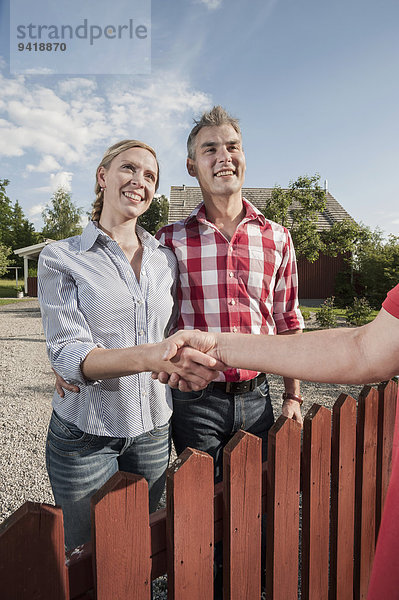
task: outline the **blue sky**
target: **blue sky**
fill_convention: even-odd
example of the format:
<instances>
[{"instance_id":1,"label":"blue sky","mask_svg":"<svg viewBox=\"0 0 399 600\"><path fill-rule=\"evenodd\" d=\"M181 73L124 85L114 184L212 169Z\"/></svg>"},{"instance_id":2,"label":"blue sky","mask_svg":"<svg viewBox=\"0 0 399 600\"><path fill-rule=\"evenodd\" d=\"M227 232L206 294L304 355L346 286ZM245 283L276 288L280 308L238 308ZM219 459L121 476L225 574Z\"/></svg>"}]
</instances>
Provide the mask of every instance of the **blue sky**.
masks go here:
<instances>
[{"instance_id":1,"label":"blue sky","mask_svg":"<svg viewBox=\"0 0 399 600\"><path fill-rule=\"evenodd\" d=\"M151 37L151 75L10 75L9 54L9 1L0 0L0 178L10 179L9 197L19 200L27 216L40 228L40 213L59 184L69 187L74 202L88 211L93 198L94 172L106 146L126 137L142 139L156 148L161 164L160 192L169 195L170 186L197 183L185 172L185 142L194 117L214 104L221 104L241 121L247 164L246 186L256 187L285 186L300 175L318 173L328 181L330 192L356 220L399 236L398 160L399 52L399 3L395 0L333 0L251 0L152 0ZM123 59L110 45L105 57L101 46L97 60L117 63ZM111 3L86 1L91 12ZM116 1L115 6L125 7L125 0ZM45 24L45 13L36 17Z\"/></svg>"}]
</instances>

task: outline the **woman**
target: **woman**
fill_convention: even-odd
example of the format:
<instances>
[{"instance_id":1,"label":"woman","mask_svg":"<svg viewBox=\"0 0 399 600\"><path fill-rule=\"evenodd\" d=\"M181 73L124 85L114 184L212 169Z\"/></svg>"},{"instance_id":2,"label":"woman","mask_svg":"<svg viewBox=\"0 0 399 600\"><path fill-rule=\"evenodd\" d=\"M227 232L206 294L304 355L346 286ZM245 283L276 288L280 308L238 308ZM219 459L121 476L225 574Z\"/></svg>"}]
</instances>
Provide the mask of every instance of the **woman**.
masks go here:
<instances>
[{"instance_id":1,"label":"woman","mask_svg":"<svg viewBox=\"0 0 399 600\"><path fill-rule=\"evenodd\" d=\"M143 475L149 483L150 511L155 510L163 490L170 445L169 420L171 413L170 390L150 377L150 370L178 371L195 386L202 387L215 377L215 360L194 350L176 355L173 363L162 359L166 346L162 341L172 317L177 269L175 255L137 225L137 218L148 209L158 185L159 169L154 149L141 142L126 139L108 149L97 169L93 217L81 235L50 244L41 252L38 272L39 298L49 357L55 371L80 388L80 393L68 391L62 397L55 391L46 447L46 464L56 503L62 506L67 550L90 540L90 498L118 469Z\"/></svg>"}]
</instances>

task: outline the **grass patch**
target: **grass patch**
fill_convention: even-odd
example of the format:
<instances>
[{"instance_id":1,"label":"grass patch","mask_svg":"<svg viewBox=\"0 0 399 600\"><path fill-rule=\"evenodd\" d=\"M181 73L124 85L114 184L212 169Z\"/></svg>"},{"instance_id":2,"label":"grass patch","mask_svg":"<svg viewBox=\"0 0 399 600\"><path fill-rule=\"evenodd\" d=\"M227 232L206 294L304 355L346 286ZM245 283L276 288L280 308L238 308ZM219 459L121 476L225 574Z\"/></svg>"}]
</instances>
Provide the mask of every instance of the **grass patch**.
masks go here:
<instances>
[{"instance_id":1,"label":"grass patch","mask_svg":"<svg viewBox=\"0 0 399 600\"><path fill-rule=\"evenodd\" d=\"M15 287L16 287L15 283L15 279L0 279L0 298L15 298L17 297L17 293ZM23 285L23 280L19 279L19 286L22 282Z\"/></svg>"},{"instance_id":2,"label":"grass patch","mask_svg":"<svg viewBox=\"0 0 399 600\"><path fill-rule=\"evenodd\" d=\"M23 302L27 300L32 300L32 298L15 299L7 298L0 298L0 306L17 303L19 302Z\"/></svg>"},{"instance_id":3,"label":"grass patch","mask_svg":"<svg viewBox=\"0 0 399 600\"><path fill-rule=\"evenodd\" d=\"M306 321L310 317L311 313L316 314L320 312L321 306L317 307L299 306L300 309ZM337 318L342 318L346 319L346 308L340 308L334 307L333 310L334 313ZM374 309L371 313L370 318L368 322L372 321L377 315L379 311Z\"/></svg>"}]
</instances>

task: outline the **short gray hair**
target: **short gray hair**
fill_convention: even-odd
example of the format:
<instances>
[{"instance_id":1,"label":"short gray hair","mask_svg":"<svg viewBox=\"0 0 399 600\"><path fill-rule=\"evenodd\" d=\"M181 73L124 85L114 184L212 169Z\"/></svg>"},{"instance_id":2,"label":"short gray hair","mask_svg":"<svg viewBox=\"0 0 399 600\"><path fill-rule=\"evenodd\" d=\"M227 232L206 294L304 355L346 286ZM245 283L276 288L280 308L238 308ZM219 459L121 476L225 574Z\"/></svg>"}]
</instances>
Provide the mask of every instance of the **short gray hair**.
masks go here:
<instances>
[{"instance_id":1,"label":"short gray hair","mask_svg":"<svg viewBox=\"0 0 399 600\"><path fill-rule=\"evenodd\" d=\"M187 142L187 151L189 159L195 159L195 139L201 129L205 127L221 126L226 124L231 125L240 137L240 140L242 136L239 124L239 120L229 115L225 109L219 105L214 107L208 112L203 113L199 120L194 120L195 125L189 135Z\"/></svg>"}]
</instances>

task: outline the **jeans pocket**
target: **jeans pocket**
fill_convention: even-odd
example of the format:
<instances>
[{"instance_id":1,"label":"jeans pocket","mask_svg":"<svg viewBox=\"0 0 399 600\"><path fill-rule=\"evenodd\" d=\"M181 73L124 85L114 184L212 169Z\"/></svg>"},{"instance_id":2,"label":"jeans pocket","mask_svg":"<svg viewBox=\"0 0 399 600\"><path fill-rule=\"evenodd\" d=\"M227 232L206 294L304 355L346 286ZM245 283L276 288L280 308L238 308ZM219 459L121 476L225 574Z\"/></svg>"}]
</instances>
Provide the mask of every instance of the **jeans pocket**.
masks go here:
<instances>
[{"instance_id":1,"label":"jeans pocket","mask_svg":"<svg viewBox=\"0 0 399 600\"><path fill-rule=\"evenodd\" d=\"M261 385L256 388L259 397L268 398L270 394L269 391L269 385L267 381L264 381Z\"/></svg>"},{"instance_id":2,"label":"jeans pocket","mask_svg":"<svg viewBox=\"0 0 399 600\"><path fill-rule=\"evenodd\" d=\"M169 433L170 425L169 420L167 423L161 426L157 426L152 430L146 433L151 437L154 438L158 438L160 439L164 437L168 437Z\"/></svg>"},{"instance_id":3,"label":"jeans pocket","mask_svg":"<svg viewBox=\"0 0 399 600\"><path fill-rule=\"evenodd\" d=\"M63 455L79 455L92 445L96 437L92 434L81 431L76 425L65 420L53 412L49 425L47 439L47 443L52 450L58 454Z\"/></svg>"},{"instance_id":4,"label":"jeans pocket","mask_svg":"<svg viewBox=\"0 0 399 600\"><path fill-rule=\"evenodd\" d=\"M206 396L207 388L198 391L182 392L177 389L173 389L172 392L173 402L177 401L178 402L186 402L203 400Z\"/></svg>"}]
</instances>

